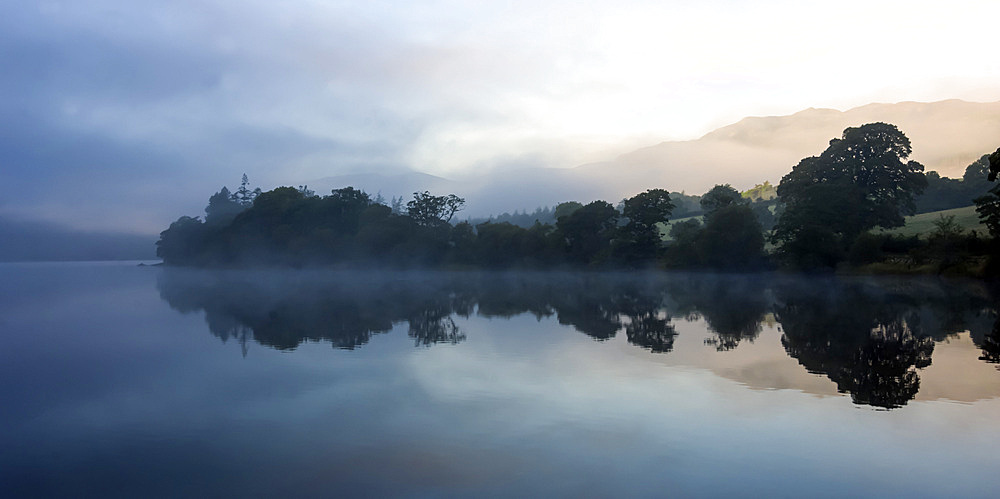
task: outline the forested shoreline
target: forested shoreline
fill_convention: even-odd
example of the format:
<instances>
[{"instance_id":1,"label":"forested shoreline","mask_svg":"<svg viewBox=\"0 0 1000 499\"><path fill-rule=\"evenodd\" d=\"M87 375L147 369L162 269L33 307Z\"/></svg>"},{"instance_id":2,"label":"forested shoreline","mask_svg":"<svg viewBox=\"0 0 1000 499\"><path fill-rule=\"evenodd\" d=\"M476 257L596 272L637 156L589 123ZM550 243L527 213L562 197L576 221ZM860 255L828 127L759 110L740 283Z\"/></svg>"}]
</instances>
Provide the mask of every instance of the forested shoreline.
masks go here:
<instances>
[{"instance_id":1,"label":"forested shoreline","mask_svg":"<svg viewBox=\"0 0 1000 499\"><path fill-rule=\"evenodd\" d=\"M321 196L304 187L281 187L265 192L250 189L246 175L238 191L223 188L209 199L204 218L183 216L161 233L156 253L169 265L208 267L289 266L360 266L403 268L635 269L640 268L739 270L784 269L813 271L854 270L877 272L950 273L979 276L1000 276L1000 188L991 183L1000 165L1000 151L970 164L961 180L944 178L908 158L912 150L908 138L892 124L874 123L848 129L819 155L801 160L774 190L768 183L742 194L728 185L717 185L697 199L656 187L615 204L605 201L560 203L553 209L538 210L534 223L489 220L478 223L454 220L466 201L453 194L441 196L419 191L405 206L401 199L386 200L348 186ZM969 231L943 216L925 238L890 235L880 230L902 226L905 214L968 205L972 200L988 233Z\"/></svg>"}]
</instances>

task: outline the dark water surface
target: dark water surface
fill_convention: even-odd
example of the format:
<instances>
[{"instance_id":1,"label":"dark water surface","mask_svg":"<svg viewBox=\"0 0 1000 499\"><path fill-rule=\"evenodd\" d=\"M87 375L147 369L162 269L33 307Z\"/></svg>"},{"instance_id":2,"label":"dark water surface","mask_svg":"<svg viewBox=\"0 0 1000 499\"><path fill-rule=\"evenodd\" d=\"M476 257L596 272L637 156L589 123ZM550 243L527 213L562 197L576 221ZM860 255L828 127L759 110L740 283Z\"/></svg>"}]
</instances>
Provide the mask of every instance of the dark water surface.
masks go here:
<instances>
[{"instance_id":1,"label":"dark water surface","mask_svg":"<svg viewBox=\"0 0 1000 499\"><path fill-rule=\"evenodd\" d=\"M997 293L981 283L929 279L607 274L376 273L323 271L209 272L92 263L0 265L0 496L452 496L456 495L657 496L1000 496L1000 328Z\"/></svg>"}]
</instances>

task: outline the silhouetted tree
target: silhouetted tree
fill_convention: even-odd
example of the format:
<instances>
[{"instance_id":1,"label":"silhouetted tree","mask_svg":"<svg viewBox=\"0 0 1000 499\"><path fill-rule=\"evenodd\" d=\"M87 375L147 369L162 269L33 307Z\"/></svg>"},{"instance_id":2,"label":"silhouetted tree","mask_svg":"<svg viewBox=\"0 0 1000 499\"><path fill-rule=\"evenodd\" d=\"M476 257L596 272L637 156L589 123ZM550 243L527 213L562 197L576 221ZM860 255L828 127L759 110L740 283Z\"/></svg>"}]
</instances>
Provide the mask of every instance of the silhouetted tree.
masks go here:
<instances>
[{"instance_id":1,"label":"silhouetted tree","mask_svg":"<svg viewBox=\"0 0 1000 499\"><path fill-rule=\"evenodd\" d=\"M1000 185L999 185L990 190L988 194L975 199L976 210L982 223L987 226L992 237L996 238L1000 238Z\"/></svg>"},{"instance_id":2,"label":"silhouetted tree","mask_svg":"<svg viewBox=\"0 0 1000 499\"><path fill-rule=\"evenodd\" d=\"M709 266L715 268L731 269L755 267L763 263L764 257L764 241L763 230L757 218L747 203L736 203L716 207L705 215L705 225L699 237L700 241L698 247L704 262Z\"/></svg>"},{"instance_id":3,"label":"silhouetted tree","mask_svg":"<svg viewBox=\"0 0 1000 499\"><path fill-rule=\"evenodd\" d=\"M477 235L474 227L466 220L455 225L450 232L449 242L450 252L448 259L449 262L465 265L473 265L477 263L476 259L477 253Z\"/></svg>"},{"instance_id":4,"label":"silhouetted tree","mask_svg":"<svg viewBox=\"0 0 1000 499\"><path fill-rule=\"evenodd\" d=\"M526 211L522 212L517 210L513 213L506 212L486 218L473 218L468 221L473 225L477 225L485 222L498 223L507 222L520 227L527 229L536 223L547 224L553 225L556 220L554 209L549 207L540 207L531 212Z\"/></svg>"},{"instance_id":5,"label":"silhouetted tree","mask_svg":"<svg viewBox=\"0 0 1000 499\"><path fill-rule=\"evenodd\" d=\"M525 255L524 260L527 267L548 267L560 261L562 254L562 246L555 235L557 231L555 227L551 225L537 222L525 231L523 242L523 247Z\"/></svg>"},{"instance_id":6,"label":"silhouetted tree","mask_svg":"<svg viewBox=\"0 0 1000 499\"><path fill-rule=\"evenodd\" d=\"M419 224L424 226L445 223L449 223L456 212L460 211L465 204L465 200L452 194L445 196L433 196L427 191L414 193L414 199L407 203L407 214L415 221Z\"/></svg>"},{"instance_id":7,"label":"silhouetted tree","mask_svg":"<svg viewBox=\"0 0 1000 499\"><path fill-rule=\"evenodd\" d=\"M224 186L220 191L210 197L208 206L205 209L206 214L205 219L206 224L214 226L221 226L229 224L237 215L246 209L246 206L236 202L227 187Z\"/></svg>"},{"instance_id":8,"label":"silhouetted tree","mask_svg":"<svg viewBox=\"0 0 1000 499\"><path fill-rule=\"evenodd\" d=\"M350 187L332 190L330 195L323 198L319 206L323 213L325 222L332 224L342 232L353 235L357 233L361 214L374 204L369 195L363 191Z\"/></svg>"},{"instance_id":9,"label":"silhouetted tree","mask_svg":"<svg viewBox=\"0 0 1000 499\"><path fill-rule=\"evenodd\" d=\"M604 263L609 255L613 237L617 230L618 213L612 205L604 201L594 201L574 211L570 214L559 218L557 222L558 233L565 245L566 251L571 261L585 265L596 265Z\"/></svg>"},{"instance_id":10,"label":"silhouetted tree","mask_svg":"<svg viewBox=\"0 0 1000 499\"><path fill-rule=\"evenodd\" d=\"M197 218L183 216L170 225L168 229L160 233L160 238L156 243L158 257L163 259L166 264L190 264L199 262L206 234L204 224Z\"/></svg>"},{"instance_id":11,"label":"silhouetted tree","mask_svg":"<svg viewBox=\"0 0 1000 499\"><path fill-rule=\"evenodd\" d=\"M656 225L668 220L674 206L667 191L662 189L650 189L624 201L623 215L629 219L626 227L630 227L630 231L639 234L647 234L654 230Z\"/></svg>"},{"instance_id":12,"label":"silhouetted tree","mask_svg":"<svg viewBox=\"0 0 1000 499\"><path fill-rule=\"evenodd\" d=\"M910 142L895 126L883 123L874 123L844 130L842 138L832 140L829 147L818 157L805 158L784 177L778 187L778 193L786 207L775 228L773 239L787 260L799 264L830 264L840 260L846 249L860 233L877 226L888 228L904 225L903 215L914 212L914 199L927 185L921 164L907 159L911 151Z\"/></svg>"},{"instance_id":13,"label":"silhouetted tree","mask_svg":"<svg viewBox=\"0 0 1000 499\"><path fill-rule=\"evenodd\" d=\"M554 216L557 221L560 218L570 215L577 210L583 207L581 203L574 201L567 201L569 202L564 202L557 205L554 211Z\"/></svg>"},{"instance_id":14,"label":"silhouetted tree","mask_svg":"<svg viewBox=\"0 0 1000 499\"><path fill-rule=\"evenodd\" d=\"M416 224L407 216L394 213L390 207L383 205L371 205L362 212L359 217L359 228L355 241L359 256L362 261L370 261L391 264L404 264L408 259L406 244L413 236L417 228Z\"/></svg>"},{"instance_id":15,"label":"silhouetted tree","mask_svg":"<svg viewBox=\"0 0 1000 499\"><path fill-rule=\"evenodd\" d=\"M269 263L290 262L296 260L290 252L303 248L301 238L304 234L302 228L306 220L307 211L304 194L292 187L280 187L255 197L252 207L242 213L234 220L229 229L232 236L234 257L237 261L252 263Z\"/></svg>"},{"instance_id":16,"label":"silhouetted tree","mask_svg":"<svg viewBox=\"0 0 1000 499\"><path fill-rule=\"evenodd\" d=\"M504 268L509 267L522 259L524 255L522 251L527 230L506 222L498 223L487 222L476 226L478 234L476 249L479 256L479 263L487 267L499 267Z\"/></svg>"},{"instance_id":17,"label":"silhouetted tree","mask_svg":"<svg viewBox=\"0 0 1000 499\"><path fill-rule=\"evenodd\" d=\"M681 222L677 222L671 225L669 233L671 240L665 251L665 262L668 267L690 267L702 265L703 258L697 245L702 228L702 224L695 217Z\"/></svg>"},{"instance_id":18,"label":"silhouetted tree","mask_svg":"<svg viewBox=\"0 0 1000 499\"><path fill-rule=\"evenodd\" d=\"M659 224L667 221L674 207L668 192L662 189L650 189L624 201L623 206L623 215L629 220L621 230L624 235L620 250L626 262L650 261L658 257L662 243L662 237L660 233Z\"/></svg>"},{"instance_id":19,"label":"silhouetted tree","mask_svg":"<svg viewBox=\"0 0 1000 499\"><path fill-rule=\"evenodd\" d=\"M843 182L842 188L852 186L861 192L858 198L861 204L859 215L853 223L851 236L876 226L887 228L902 226L904 222L903 215L912 213L914 209L914 197L926 188L926 180L923 174L923 166L915 161L907 161L911 148L909 139L893 125L882 123L874 123L846 129L841 139L833 139L828 147L815 162L801 163L782 179L777 192L791 208L802 196L809 196L808 186L815 183Z\"/></svg>"},{"instance_id":20,"label":"silhouetted tree","mask_svg":"<svg viewBox=\"0 0 1000 499\"><path fill-rule=\"evenodd\" d=\"M706 216L720 209L728 207L749 204L749 200L742 197L740 193L733 188L728 184L723 185L716 185L701 197L700 202L703 211Z\"/></svg>"},{"instance_id":21,"label":"silhouetted tree","mask_svg":"<svg viewBox=\"0 0 1000 499\"><path fill-rule=\"evenodd\" d=\"M764 241L763 230L747 199L743 198L740 193L728 185L717 185L703 195L700 202L705 214L703 228L694 220L675 224L671 229L672 242L666 254L666 265L675 267L698 266L725 269L745 268L758 266L764 262Z\"/></svg>"},{"instance_id":22,"label":"silhouetted tree","mask_svg":"<svg viewBox=\"0 0 1000 499\"><path fill-rule=\"evenodd\" d=\"M675 205L672 215L677 218L685 218L700 215L702 211L700 203L700 196L694 195L689 195L683 192L673 192L671 195L671 200Z\"/></svg>"},{"instance_id":23,"label":"silhouetted tree","mask_svg":"<svg viewBox=\"0 0 1000 499\"><path fill-rule=\"evenodd\" d=\"M261 194L261 188L256 188L252 190L249 189L249 181L245 172L242 176L240 188L236 192L232 194L232 200L245 208L251 206L256 197Z\"/></svg>"}]
</instances>

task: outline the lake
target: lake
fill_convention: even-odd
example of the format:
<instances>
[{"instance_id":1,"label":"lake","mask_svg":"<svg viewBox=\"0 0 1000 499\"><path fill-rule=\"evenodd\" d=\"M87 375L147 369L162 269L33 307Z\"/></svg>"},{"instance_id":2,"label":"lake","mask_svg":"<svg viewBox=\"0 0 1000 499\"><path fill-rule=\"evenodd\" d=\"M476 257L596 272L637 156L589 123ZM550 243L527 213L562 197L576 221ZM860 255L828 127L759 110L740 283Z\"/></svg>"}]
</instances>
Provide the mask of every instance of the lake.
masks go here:
<instances>
[{"instance_id":1,"label":"lake","mask_svg":"<svg viewBox=\"0 0 1000 499\"><path fill-rule=\"evenodd\" d=\"M137 266L130 263L0 264L0 496L275 496L949 496L996 497L1000 491L1000 327L997 290L981 282L928 279L683 274L284 271L200 271Z\"/></svg>"}]
</instances>

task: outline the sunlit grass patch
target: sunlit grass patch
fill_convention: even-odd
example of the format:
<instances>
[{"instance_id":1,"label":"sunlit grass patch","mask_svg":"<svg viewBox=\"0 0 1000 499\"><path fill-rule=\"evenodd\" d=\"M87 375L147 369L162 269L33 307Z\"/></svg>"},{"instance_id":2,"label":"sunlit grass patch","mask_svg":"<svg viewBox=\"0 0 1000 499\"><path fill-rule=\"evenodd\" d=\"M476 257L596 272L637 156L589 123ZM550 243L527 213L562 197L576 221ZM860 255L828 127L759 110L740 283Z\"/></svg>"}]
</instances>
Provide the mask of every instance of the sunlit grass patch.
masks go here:
<instances>
[{"instance_id":1,"label":"sunlit grass patch","mask_svg":"<svg viewBox=\"0 0 1000 499\"><path fill-rule=\"evenodd\" d=\"M905 226L883 231L885 233L907 237L915 235L924 237L935 229L934 223L940 220L942 216L955 216L955 222L959 224L964 231L976 230L981 235L989 234L987 227L980 222L974 206L958 208L927 213L906 217Z\"/></svg>"}]
</instances>

